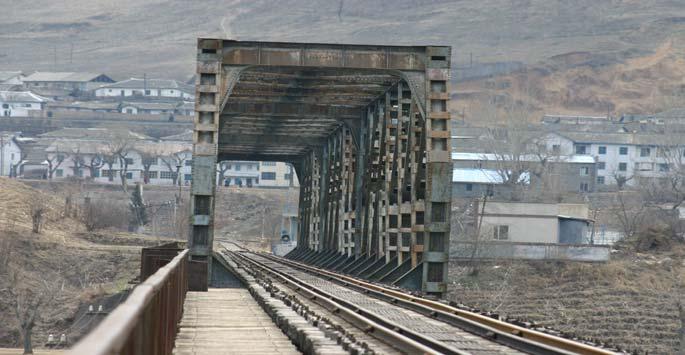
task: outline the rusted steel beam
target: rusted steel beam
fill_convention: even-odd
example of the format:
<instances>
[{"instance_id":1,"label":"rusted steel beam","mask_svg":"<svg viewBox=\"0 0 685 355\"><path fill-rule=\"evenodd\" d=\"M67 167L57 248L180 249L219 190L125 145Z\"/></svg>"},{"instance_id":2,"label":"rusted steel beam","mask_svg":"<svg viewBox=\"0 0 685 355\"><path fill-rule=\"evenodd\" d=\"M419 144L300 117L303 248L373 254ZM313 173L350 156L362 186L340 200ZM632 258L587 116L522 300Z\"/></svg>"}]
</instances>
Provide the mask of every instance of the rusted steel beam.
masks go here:
<instances>
[{"instance_id":1,"label":"rusted steel beam","mask_svg":"<svg viewBox=\"0 0 685 355\"><path fill-rule=\"evenodd\" d=\"M164 355L171 354L174 347L175 338L183 311L183 306L188 286L188 260L189 250L183 250L166 265L161 268L144 282L136 287L128 298L112 312L91 332L70 350L68 354L79 355L85 354L96 355L124 354L141 355Z\"/></svg>"}]
</instances>

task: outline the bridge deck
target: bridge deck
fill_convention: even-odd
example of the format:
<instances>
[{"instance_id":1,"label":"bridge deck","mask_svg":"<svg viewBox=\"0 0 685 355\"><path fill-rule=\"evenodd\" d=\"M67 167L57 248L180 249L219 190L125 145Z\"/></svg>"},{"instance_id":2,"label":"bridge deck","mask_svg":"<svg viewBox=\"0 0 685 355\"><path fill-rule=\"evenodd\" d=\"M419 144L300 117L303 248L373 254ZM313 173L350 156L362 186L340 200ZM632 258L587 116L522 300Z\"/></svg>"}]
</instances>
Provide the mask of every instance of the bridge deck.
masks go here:
<instances>
[{"instance_id":1,"label":"bridge deck","mask_svg":"<svg viewBox=\"0 0 685 355\"><path fill-rule=\"evenodd\" d=\"M188 292L184 307L184 313L176 340L176 346L173 353L178 355L193 354L301 354L284 333L279 329L251 296L247 289L240 288L214 289L210 288L208 292Z\"/></svg>"}]
</instances>

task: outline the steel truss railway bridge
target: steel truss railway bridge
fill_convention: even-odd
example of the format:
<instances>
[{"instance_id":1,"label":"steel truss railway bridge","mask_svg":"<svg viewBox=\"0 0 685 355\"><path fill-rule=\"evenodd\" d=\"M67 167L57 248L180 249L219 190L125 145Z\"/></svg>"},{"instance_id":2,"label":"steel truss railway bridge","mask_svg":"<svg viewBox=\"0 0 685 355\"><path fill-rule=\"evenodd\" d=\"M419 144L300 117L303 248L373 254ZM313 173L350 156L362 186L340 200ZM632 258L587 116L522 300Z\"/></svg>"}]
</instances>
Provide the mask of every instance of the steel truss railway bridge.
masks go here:
<instances>
[{"instance_id":1,"label":"steel truss railway bridge","mask_svg":"<svg viewBox=\"0 0 685 355\"><path fill-rule=\"evenodd\" d=\"M214 39L198 40L197 85L190 229L187 248L176 244L142 250L141 284L94 330L71 350L70 354L222 354L231 353L336 354L359 353L454 354L613 354L612 351L498 320L493 317L410 294L389 284L438 296L446 291L451 191L449 89L450 47L409 47L253 42ZM216 163L225 160L284 161L294 165L300 182L298 247L285 258L255 253L238 246L214 242Z\"/></svg>"},{"instance_id":2,"label":"steel truss railway bridge","mask_svg":"<svg viewBox=\"0 0 685 355\"><path fill-rule=\"evenodd\" d=\"M282 161L294 165L300 183L298 248L336 258L365 262L389 277L385 281L439 295L445 291L449 242L451 185L449 92L450 46L414 46L410 47L259 42L246 42L217 39L198 39L196 107L192 191L192 223L189 241L192 259L201 263L211 257L214 235L215 164L220 160ZM207 274L212 272L208 261Z\"/></svg>"}]
</instances>

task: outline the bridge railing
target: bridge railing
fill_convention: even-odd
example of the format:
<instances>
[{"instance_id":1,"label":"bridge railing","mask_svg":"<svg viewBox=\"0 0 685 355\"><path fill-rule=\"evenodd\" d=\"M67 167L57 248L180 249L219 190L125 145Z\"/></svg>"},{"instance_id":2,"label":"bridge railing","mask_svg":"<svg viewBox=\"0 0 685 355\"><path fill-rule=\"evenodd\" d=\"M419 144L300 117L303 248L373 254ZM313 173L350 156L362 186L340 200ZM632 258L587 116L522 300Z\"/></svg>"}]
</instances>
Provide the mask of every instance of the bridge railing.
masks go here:
<instances>
[{"instance_id":1,"label":"bridge railing","mask_svg":"<svg viewBox=\"0 0 685 355\"><path fill-rule=\"evenodd\" d=\"M117 307L90 333L72 348L69 354L109 355L114 354L145 354L158 355L172 353L185 298L188 288L188 249L181 252L171 261L135 288L126 301Z\"/></svg>"}]
</instances>

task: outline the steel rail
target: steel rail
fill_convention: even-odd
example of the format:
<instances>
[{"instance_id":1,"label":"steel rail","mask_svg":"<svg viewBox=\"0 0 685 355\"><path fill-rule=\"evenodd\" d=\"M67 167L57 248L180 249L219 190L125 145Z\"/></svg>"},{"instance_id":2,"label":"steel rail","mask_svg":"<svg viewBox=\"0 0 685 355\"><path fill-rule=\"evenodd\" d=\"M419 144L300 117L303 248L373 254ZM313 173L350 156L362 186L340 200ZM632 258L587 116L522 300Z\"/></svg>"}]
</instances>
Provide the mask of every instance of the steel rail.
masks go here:
<instances>
[{"instance_id":1,"label":"steel rail","mask_svg":"<svg viewBox=\"0 0 685 355\"><path fill-rule=\"evenodd\" d=\"M617 354L614 352L512 324L479 314L454 307L449 305L408 294L404 292L381 286L344 275L317 268L298 262L266 254L259 254L264 257L288 265L325 277L329 280L335 281L344 286L351 287L380 299L399 305L453 325L480 336L487 337L498 343L509 346L518 350L535 354L571 354L604 355Z\"/></svg>"},{"instance_id":2,"label":"steel rail","mask_svg":"<svg viewBox=\"0 0 685 355\"><path fill-rule=\"evenodd\" d=\"M434 339L411 330L405 327L386 320L362 308L307 283L298 278L275 269L248 257L241 253L226 251L229 255L241 261L266 272L276 277L282 282L297 292L305 295L308 299L317 303L360 328L370 335L393 346L401 348L409 353L434 354L445 354L466 355L470 353L449 347L445 344Z\"/></svg>"},{"instance_id":3,"label":"steel rail","mask_svg":"<svg viewBox=\"0 0 685 355\"><path fill-rule=\"evenodd\" d=\"M68 354L73 355L150 354L171 354L174 344L179 322L183 312L183 304L188 287L187 264L188 249L181 252L168 263L135 288L129 297L111 313L91 332L71 349Z\"/></svg>"}]
</instances>

